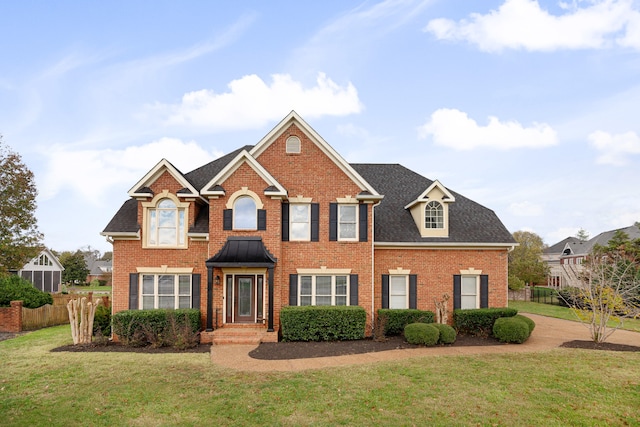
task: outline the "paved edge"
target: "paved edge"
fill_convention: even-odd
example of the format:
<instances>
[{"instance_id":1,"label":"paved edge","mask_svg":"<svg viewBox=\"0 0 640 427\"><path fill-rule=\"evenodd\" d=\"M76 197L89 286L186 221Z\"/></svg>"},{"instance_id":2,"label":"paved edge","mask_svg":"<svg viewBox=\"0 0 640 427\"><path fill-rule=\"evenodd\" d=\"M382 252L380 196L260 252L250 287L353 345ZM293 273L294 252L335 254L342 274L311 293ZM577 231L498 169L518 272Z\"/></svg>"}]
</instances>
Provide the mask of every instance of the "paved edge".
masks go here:
<instances>
[{"instance_id":1,"label":"paved edge","mask_svg":"<svg viewBox=\"0 0 640 427\"><path fill-rule=\"evenodd\" d=\"M211 352L211 359L214 364L221 367L242 371L263 372L292 372L333 367L401 360L418 357L452 355L501 354L535 352L550 350L558 347L565 342L575 340L590 340L589 330L582 324L578 322L525 313L522 313L536 322L536 326L530 338L524 344L502 344L490 346L448 347L436 347L394 350L350 355L301 359L279 360L265 360L253 359L247 354L257 347L253 345L212 345ZM613 343L635 345L640 345L640 333L622 330L617 330L606 341Z\"/></svg>"}]
</instances>

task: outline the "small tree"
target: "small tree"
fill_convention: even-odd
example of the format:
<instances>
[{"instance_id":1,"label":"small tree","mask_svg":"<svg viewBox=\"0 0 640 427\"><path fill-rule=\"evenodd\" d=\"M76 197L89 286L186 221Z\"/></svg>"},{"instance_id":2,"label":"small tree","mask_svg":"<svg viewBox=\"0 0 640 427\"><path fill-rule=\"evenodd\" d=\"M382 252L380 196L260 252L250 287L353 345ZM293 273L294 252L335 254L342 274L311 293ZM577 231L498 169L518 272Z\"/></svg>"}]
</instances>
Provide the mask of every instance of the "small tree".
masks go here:
<instances>
[{"instance_id":1,"label":"small tree","mask_svg":"<svg viewBox=\"0 0 640 427\"><path fill-rule=\"evenodd\" d=\"M33 258L40 252L42 235L38 230L36 216L35 218L37 192L33 174L23 162L19 154L12 151L3 144L0 135L0 274L19 269Z\"/></svg>"},{"instance_id":2,"label":"small tree","mask_svg":"<svg viewBox=\"0 0 640 427\"><path fill-rule=\"evenodd\" d=\"M548 270L547 265L542 261L542 256L545 245L541 237L534 233L525 231L518 231L513 233L513 237L519 244L510 252L508 257L509 265L509 274L519 279L528 285L545 282Z\"/></svg>"},{"instance_id":3,"label":"small tree","mask_svg":"<svg viewBox=\"0 0 640 427\"><path fill-rule=\"evenodd\" d=\"M585 230L582 228L580 228L576 235L576 239L577 238L581 241L585 242L585 241L589 240L589 233Z\"/></svg>"},{"instance_id":4,"label":"small tree","mask_svg":"<svg viewBox=\"0 0 640 427\"><path fill-rule=\"evenodd\" d=\"M623 326L624 319L640 316L640 271L639 258L632 253L628 253L624 248L612 250L608 247L602 247L596 246L584 262L582 271L578 275L581 283L572 296L571 301L561 296L572 309L582 323L589 328L592 340L599 343L603 342L616 330Z\"/></svg>"},{"instance_id":5,"label":"small tree","mask_svg":"<svg viewBox=\"0 0 640 427\"><path fill-rule=\"evenodd\" d=\"M62 273L62 281L66 283L85 283L89 272L83 253L79 250L74 253L66 252L62 253L59 259L65 269Z\"/></svg>"}]
</instances>

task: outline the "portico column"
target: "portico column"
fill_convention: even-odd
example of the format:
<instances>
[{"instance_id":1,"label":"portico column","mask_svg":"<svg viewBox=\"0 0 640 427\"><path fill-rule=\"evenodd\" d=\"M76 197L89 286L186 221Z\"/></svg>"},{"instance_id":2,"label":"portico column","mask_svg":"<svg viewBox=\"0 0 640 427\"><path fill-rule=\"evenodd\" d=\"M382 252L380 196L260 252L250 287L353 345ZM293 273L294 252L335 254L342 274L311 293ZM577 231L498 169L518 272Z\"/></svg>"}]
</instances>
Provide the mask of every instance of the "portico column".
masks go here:
<instances>
[{"instance_id":1,"label":"portico column","mask_svg":"<svg viewBox=\"0 0 640 427\"><path fill-rule=\"evenodd\" d=\"M213 331L213 266L207 264L207 302L206 325L206 331L209 332Z\"/></svg>"},{"instance_id":2,"label":"portico column","mask_svg":"<svg viewBox=\"0 0 640 427\"><path fill-rule=\"evenodd\" d=\"M273 321L274 313L274 268L269 266L268 271L268 297L269 301L268 306L268 327L267 332L274 332L274 319Z\"/></svg>"}]
</instances>

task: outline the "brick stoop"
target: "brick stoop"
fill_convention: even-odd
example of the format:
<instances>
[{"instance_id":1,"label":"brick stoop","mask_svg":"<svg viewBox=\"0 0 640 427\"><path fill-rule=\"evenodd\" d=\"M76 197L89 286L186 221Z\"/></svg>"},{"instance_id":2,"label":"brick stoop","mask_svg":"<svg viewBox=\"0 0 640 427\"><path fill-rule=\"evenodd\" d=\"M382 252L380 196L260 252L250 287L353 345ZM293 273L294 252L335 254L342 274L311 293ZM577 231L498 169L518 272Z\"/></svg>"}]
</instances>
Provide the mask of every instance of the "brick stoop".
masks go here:
<instances>
[{"instance_id":1,"label":"brick stoop","mask_svg":"<svg viewBox=\"0 0 640 427\"><path fill-rule=\"evenodd\" d=\"M232 326L227 326L215 330L211 333L206 333L210 336L210 341L207 340L209 336L205 337L200 337L205 339L204 342L210 342L217 345L234 344L254 344L256 345L262 342L278 342L278 336L277 332L267 332L264 327L257 327L253 325L236 325Z\"/></svg>"}]
</instances>

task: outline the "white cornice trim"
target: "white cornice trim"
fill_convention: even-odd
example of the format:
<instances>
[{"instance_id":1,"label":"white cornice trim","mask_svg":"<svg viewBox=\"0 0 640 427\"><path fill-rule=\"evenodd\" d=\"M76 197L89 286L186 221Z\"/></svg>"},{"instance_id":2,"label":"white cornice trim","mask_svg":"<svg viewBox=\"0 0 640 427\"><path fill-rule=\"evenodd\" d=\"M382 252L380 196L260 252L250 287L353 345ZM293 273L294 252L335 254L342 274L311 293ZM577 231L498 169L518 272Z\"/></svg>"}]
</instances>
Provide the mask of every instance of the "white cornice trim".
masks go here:
<instances>
[{"instance_id":1,"label":"white cornice trim","mask_svg":"<svg viewBox=\"0 0 640 427\"><path fill-rule=\"evenodd\" d=\"M204 189L210 188L216 185L222 185L243 163L247 163L269 186L274 186L279 190L275 192L268 191L269 195L275 195L286 196L287 192L281 184L246 150L243 150L231 161L212 179L202 188L201 194L204 196L209 196L220 195L220 190L210 190L208 191Z\"/></svg>"},{"instance_id":2,"label":"white cornice trim","mask_svg":"<svg viewBox=\"0 0 640 427\"><path fill-rule=\"evenodd\" d=\"M374 245L375 249L485 249L489 250L502 249L507 249L511 250L518 244L510 243L473 243L435 242L375 242Z\"/></svg>"},{"instance_id":3,"label":"white cornice trim","mask_svg":"<svg viewBox=\"0 0 640 427\"><path fill-rule=\"evenodd\" d=\"M136 190L142 187L148 187L160 177L164 171L168 171L171 175L179 184L188 189L192 193L180 193L180 197L198 197L199 195L198 191L188 182L181 172L174 167L169 161L163 158L141 179L128 191L129 196L134 197L149 197L149 193L137 193Z\"/></svg>"},{"instance_id":4,"label":"white cornice trim","mask_svg":"<svg viewBox=\"0 0 640 427\"><path fill-rule=\"evenodd\" d=\"M121 240L139 240L140 238L140 231L136 231L138 232L101 232L100 235L114 239Z\"/></svg>"},{"instance_id":5,"label":"white cornice trim","mask_svg":"<svg viewBox=\"0 0 640 427\"><path fill-rule=\"evenodd\" d=\"M377 192L361 175L357 173L345 159L334 149L305 121L293 110L281 121L251 149L250 154L256 158L261 154L288 128L290 124L294 123L338 166L361 190L370 192L372 196L380 196Z\"/></svg>"},{"instance_id":6,"label":"white cornice trim","mask_svg":"<svg viewBox=\"0 0 640 427\"><path fill-rule=\"evenodd\" d=\"M412 202L405 206L405 209L409 209L415 205L415 204L422 203L429 201L428 195L433 189L437 188L443 193L446 198L437 201L444 203L448 203L455 202L455 197L436 179L429 187Z\"/></svg>"}]
</instances>

